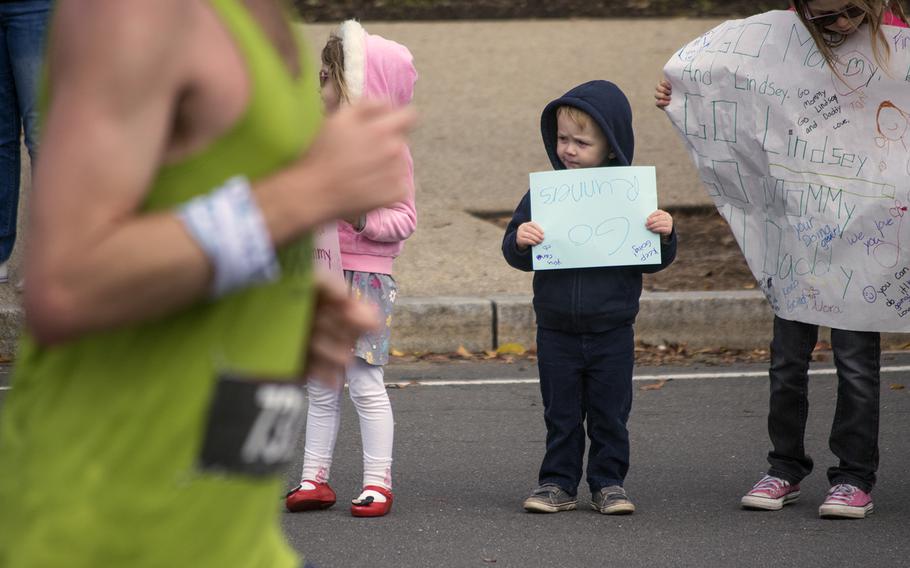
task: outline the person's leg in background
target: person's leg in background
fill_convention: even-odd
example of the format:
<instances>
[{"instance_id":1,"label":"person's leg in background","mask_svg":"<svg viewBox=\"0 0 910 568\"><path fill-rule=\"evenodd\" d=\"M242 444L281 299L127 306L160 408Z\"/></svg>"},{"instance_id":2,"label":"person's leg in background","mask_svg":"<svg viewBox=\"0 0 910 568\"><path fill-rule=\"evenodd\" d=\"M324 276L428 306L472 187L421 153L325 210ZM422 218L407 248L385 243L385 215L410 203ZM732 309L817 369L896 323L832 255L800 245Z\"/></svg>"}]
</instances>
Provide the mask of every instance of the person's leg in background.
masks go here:
<instances>
[{"instance_id":1,"label":"person's leg in background","mask_svg":"<svg viewBox=\"0 0 910 568\"><path fill-rule=\"evenodd\" d=\"M768 422L768 430L773 449L768 454L770 469L741 500L741 504L745 509L768 510L780 510L787 504L796 502L800 496L800 481L812 471L813 461L805 450L804 439L809 406L808 395L808 373L811 356L817 342L819 328L815 325L783 319L775 315L769 367L770 391Z\"/></svg>"},{"instance_id":2,"label":"person's leg in background","mask_svg":"<svg viewBox=\"0 0 910 568\"><path fill-rule=\"evenodd\" d=\"M369 364L358 356L348 365L347 376L351 399L359 416L363 450L363 492L353 502L351 511L354 516L365 517L382 516L388 513L393 502L391 468L394 437L394 418L389 398L384 383L384 370L382 366Z\"/></svg>"},{"instance_id":3,"label":"person's leg in background","mask_svg":"<svg viewBox=\"0 0 910 568\"><path fill-rule=\"evenodd\" d=\"M813 461L805 452L804 440L809 405L808 398L808 373L811 356L818 339L818 326L787 320L775 316L773 338L771 347L770 384L770 395L768 424L769 434L773 448L767 457L771 467L767 474L796 485L813 470Z\"/></svg>"},{"instance_id":4,"label":"person's leg in background","mask_svg":"<svg viewBox=\"0 0 910 568\"><path fill-rule=\"evenodd\" d=\"M288 493L285 500L286 508L292 512L302 512L329 508L336 503L336 494L328 483L330 476L334 450L340 425L341 411L341 400L344 384L343 380L332 383L310 377L307 384L308 400L307 423L305 437L304 459L300 482L297 487Z\"/></svg>"},{"instance_id":5,"label":"person's leg in background","mask_svg":"<svg viewBox=\"0 0 910 568\"><path fill-rule=\"evenodd\" d=\"M829 440L830 449L839 459L839 464L828 469L828 477L831 487L818 513L822 518L864 518L875 509L870 493L875 485L879 459L880 369L881 346L879 333L831 329L831 340L838 380L838 393L835 414Z\"/></svg>"},{"instance_id":6,"label":"person's leg in background","mask_svg":"<svg viewBox=\"0 0 910 568\"><path fill-rule=\"evenodd\" d=\"M588 458L587 478L592 494L607 486L622 486L629 468L630 454L630 445L627 425L633 398L632 380L634 363L634 333L631 326L623 326L607 332L585 335L585 351L588 358L590 376L586 386L586 406L589 437L591 441Z\"/></svg>"},{"instance_id":7,"label":"person's leg in background","mask_svg":"<svg viewBox=\"0 0 910 568\"><path fill-rule=\"evenodd\" d=\"M583 349L583 335L543 328L538 328L538 364L545 421L547 428L546 451L539 472L539 485L555 484L573 497L577 495L577 490L582 474L585 445L583 394L583 383L586 370Z\"/></svg>"},{"instance_id":8,"label":"person's leg in background","mask_svg":"<svg viewBox=\"0 0 910 568\"><path fill-rule=\"evenodd\" d=\"M835 415L831 431L829 444L832 451L839 459L839 463L828 470L830 484L850 483L869 493L875 485L879 459L880 367L881 344L879 332L862 332L831 329L832 344L838 379L838 394Z\"/></svg>"},{"instance_id":9,"label":"person's leg in background","mask_svg":"<svg viewBox=\"0 0 910 568\"><path fill-rule=\"evenodd\" d=\"M20 177L20 144L21 120L9 49L7 13L11 5L0 3L0 282L6 282L8 277L7 261L10 257L15 239L16 222Z\"/></svg>"},{"instance_id":10,"label":"person's leg in background","mask_svg":"<svg viewBox=\"0 0 910 568\"><path fill-rule=\"evenodd\" d=\"M0 3L0 45L0 120L0 264L0 282L8 279L8 263L16 240L17 217L20 187L20 134L24 126L25 142L33 165L37 157L38 145L38 90L43 62L46 31L51 9L51 0L28 0L19 2Z\"/></svg>"},{"instance_id":11,"label":"person's leg in background","mask_svg":"<svg viewBox=\"0 0 910 568\"><path fill-rule=\"evenodd\" d=\"M309 480L324 483L329 480L332 461L341 419L341 400L343 393L343 381L333 384L323 383L316 379L310 379L307 386L309 401L306 433L305 438L305 454L302 475L302 480Z\"/></svg>"},{"instance_id":12,"label":"person's leg in background","mask_svg":"<svg viewBox=\"0 0 910 568\"><path fill-rule=\"evenodd\" d=\"M384 370L382 366L371 365L356 356L348 369L348 383L352 402L357 410L360 422L364 462L363 485L379 485L388 489L392 488L391 472L393 441L394 437L394 420L390 403L384 383Z\"/></svg>"},{"instance_id":13,"label":"person's leg in background","mask_svg":"<svg viewBox=\"0 0 910 568\"><path fill-rule=\"evenodd\" d=\"M630 461L630 445L627 425L632 403L633 393L632 383L634 364L634 330L630 324L606 332L586 334L584 350L588 365L588 377L585 388L585 404L589 437L591 441L588 457L587 478L591 490L593 507L602 514L629 514L635 511L634 505L623 487Z\"/></svg>"}]
</instances>

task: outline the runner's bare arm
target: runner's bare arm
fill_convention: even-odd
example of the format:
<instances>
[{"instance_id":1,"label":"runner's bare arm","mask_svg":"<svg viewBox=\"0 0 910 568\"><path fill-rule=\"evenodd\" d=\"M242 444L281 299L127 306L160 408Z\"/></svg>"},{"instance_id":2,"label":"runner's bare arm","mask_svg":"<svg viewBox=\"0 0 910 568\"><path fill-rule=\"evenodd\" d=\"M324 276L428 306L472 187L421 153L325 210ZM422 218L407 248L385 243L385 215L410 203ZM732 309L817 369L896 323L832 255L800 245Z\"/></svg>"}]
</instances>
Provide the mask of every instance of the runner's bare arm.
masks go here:
<instances>
[{"instance_id":1,"label":"runner's bare arm","mask_svg":"<svg viewBox=\"0 0 910 568\"><path fill-rule=\"evenodd\" d=\"M42 153L36 167L26 262L26 315L28 328L40 343L52 345L92 331L108 329L169 314L208 295L212 273L209 260L172 213L141 214L137 211L163 158L179 99L193 78L181 62L193 28L185 0L119 0L115 2L64 0L58 4L49 45L50 82L53 94L44 123ZM332 121L304 159L253 188L274 242L281 245L324 221L401 199L405 191L399 170L383 165L396 162L388 157L397 155L415 118L410 111L390 112L387 108L376 105L349 110ZM389 189L375 193L376 182Z\"/></svg>"}]
</instances>

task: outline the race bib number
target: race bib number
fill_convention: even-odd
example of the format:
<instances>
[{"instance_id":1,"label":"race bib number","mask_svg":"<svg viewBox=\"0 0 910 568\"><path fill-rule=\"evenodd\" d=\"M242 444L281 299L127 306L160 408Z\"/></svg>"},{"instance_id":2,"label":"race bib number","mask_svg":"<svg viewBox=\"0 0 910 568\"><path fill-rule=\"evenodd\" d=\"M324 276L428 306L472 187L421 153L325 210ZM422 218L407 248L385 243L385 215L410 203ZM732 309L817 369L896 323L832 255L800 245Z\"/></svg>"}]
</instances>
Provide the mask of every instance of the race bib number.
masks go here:
<instances>
[{"instance_id":1,"label":"race bib number","mask_svg":"<svg viewBox=\"0 0 910 568\"><path fill-rule=\"evenodd\" d=\"M268 476L278 473L292 461L296 444L304 425L306 409L304 387L298 383L251 380L234 376L224 376L218 381L209 414L200 459L200 469L208 471L255 476Z\"/></svg>"}]
</instances>

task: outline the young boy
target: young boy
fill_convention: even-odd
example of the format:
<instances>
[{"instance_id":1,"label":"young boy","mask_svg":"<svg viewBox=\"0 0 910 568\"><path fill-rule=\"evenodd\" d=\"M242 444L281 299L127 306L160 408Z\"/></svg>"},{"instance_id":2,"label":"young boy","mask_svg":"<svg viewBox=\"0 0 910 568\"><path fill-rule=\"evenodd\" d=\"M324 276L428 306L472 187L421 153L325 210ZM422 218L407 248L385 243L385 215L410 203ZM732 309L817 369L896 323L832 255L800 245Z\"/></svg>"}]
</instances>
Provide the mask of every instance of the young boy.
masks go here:
<instances>
[{"instance_id":1,"label":"young boy","mask_svg":"<svg viewBox=\"0 0 910 568\"><path fill-rule=\"evenodd\" d=\"M629 439L626 425L632 403L632 374L634 359L633 324L639 308L643 272L656 272L668 266L675 258L677 242L671 215L658 209L648 217L645 228L660 235L662 264L656 265L538 271L534 276L534 305L538 328L537 339L539 372L547 432L547 448L539 473L539 485L523 503L528 512L551 513L576 509L585 445L584 420L591 440L587 471L593 508L604 514L630 514L636 509L622 487L629 465ZM631 110L628 100L617 86L606 81L592 81L574 88L545 107L540 124L545 148L555 169L566 169L631 165L634 147ZM542 243L545 231L530 219L530 193L525 193L506 231L501 249L509 265L524 271L532 271L531 246Z\"/></svg>"}]
</instances>

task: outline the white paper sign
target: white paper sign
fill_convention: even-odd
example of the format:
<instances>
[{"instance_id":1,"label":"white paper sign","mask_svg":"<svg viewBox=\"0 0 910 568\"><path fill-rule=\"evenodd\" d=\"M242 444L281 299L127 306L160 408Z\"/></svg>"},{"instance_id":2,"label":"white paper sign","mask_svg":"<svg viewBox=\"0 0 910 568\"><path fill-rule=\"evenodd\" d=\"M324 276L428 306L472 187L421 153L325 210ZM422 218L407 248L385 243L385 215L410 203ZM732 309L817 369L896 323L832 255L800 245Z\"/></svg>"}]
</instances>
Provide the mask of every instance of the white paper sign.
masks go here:
<instances>
[{"instance_id":1,"label":"white paper sign","mask_svg":"<svg viewBox=\"0 0 910 568\"><path fill-rule=\"evenodd\" d=\"M530 173L531 218L544 230L544 242L531 248L534 271L558 269L661 264L660 236L647 230L645 226L647 217L657 209L656 174L653 166L605 167L536 172Z\"/></svg>"},{"instance_id":2,"label":"white paper sign","mask_svg":"<svg viewBox=\"0 0 910 568\"><path fill-rule=\"evenodd\" d=\"M663 69L674 89L668 115L687 144L705 186L734 233L752 271L775 312L782 318L850 330L910 331L910 143L910 30L884 25L891 55L883 69L873 54L866 25L835 50L837 73L833 73L795 13L776 11L724 23L679 50Z\"/></svg>"}]
</instances>

